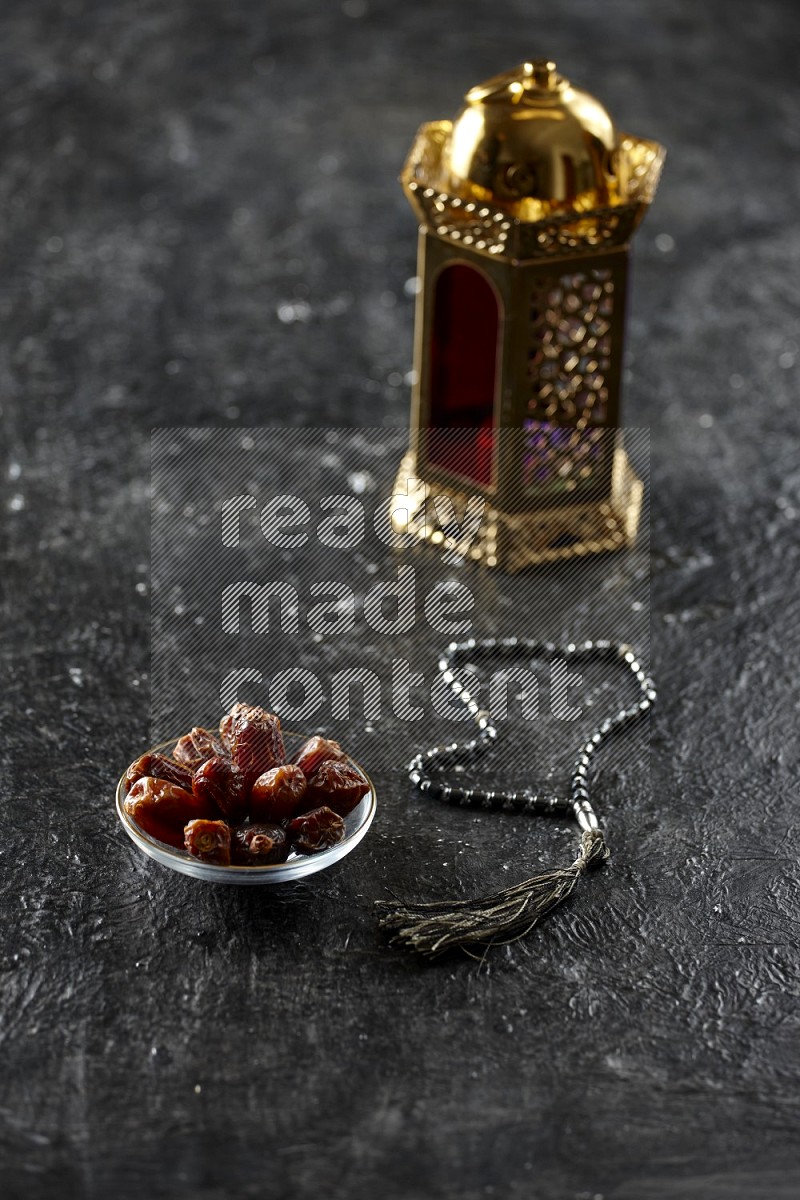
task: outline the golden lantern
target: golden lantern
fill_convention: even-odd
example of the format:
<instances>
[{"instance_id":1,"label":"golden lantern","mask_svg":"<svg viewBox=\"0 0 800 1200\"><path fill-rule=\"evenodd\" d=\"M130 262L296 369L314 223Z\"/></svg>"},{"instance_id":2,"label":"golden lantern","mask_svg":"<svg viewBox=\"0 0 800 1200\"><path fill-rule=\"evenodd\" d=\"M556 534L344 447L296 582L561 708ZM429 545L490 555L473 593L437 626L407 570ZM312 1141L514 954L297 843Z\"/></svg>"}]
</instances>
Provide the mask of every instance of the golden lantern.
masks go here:
<instances>
[{"instance_id":1,"label":"golden lantern","mask_svg":"<svg viewBox=\"0 0 800 1200\"><path fill-rule=\"evenodd\" d=\"M427 123L419 130L400 179L420 223L411 445L400 467L395 491L409 498L392 516L397 531L440 542L459 526L442 514L461 511L476 494L485 501L481 529L464 551L472 558L510 570L628 545L635 539L643 490L621 443L619 402L629 241L654 195L665 154L661 145L618 132L602 104L558 75L553 62L527 62L471 90L456 120Z\"/></svg>"}]
</instances>

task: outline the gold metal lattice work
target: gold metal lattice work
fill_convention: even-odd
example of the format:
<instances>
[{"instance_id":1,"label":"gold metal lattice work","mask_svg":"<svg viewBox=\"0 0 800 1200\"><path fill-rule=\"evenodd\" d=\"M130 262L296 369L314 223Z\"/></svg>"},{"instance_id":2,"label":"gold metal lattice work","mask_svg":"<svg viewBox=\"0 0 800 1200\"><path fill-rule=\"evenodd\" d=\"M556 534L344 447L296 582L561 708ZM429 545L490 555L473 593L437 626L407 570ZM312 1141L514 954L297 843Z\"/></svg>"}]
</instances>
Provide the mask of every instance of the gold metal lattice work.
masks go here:
<instances>
[{"instance_id":1,"label":"gold metal lattice work","mask_svg":"<svg viewBox=\"0 0 800 1200\"><path fill-rule=\"evenodd\" d=\"M597 268L587 271L562 274L555 283L545 279L540 282L532 297L528 367L531 389L528 414L533 420L575 424L579 429L589 424L605 424L607 413L611 320L614 298L614 285L609 268Z\"/></svg>"}]
</instances>

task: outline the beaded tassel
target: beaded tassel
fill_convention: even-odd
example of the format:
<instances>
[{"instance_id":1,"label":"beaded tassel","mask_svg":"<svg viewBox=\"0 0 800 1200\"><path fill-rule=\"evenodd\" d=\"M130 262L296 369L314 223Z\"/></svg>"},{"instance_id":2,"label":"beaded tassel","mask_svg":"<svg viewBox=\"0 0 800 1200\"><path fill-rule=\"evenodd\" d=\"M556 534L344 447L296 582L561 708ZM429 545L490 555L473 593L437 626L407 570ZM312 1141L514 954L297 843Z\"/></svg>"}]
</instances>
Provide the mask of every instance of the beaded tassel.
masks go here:
<instances>
[{"instance_id":1,"label":"beaded tassel","mask_svg":"<svg viewBox=\"0 0 800 1200\"><path fill-rule=\"evenodd\" d=\"M380 901L379 925L391 935L392 942L433 958L456 946L470 953L472 948L487 948L525 936L544 916L572 893L581 874L608 859L609 853L589 798L588 769L599 745L614 732L644 717L656 699L655 687L628 645L598 641L562 646L526 639L476 639L451 644L439 660L440 675L478 723L478 736L466 742L435 747L414 757L409 766L409 778L421 790L458 806L530 813L571 813L582 830L580 849L575 861L566 868L552 870L485 897L465 900L426 902ZM475 757L496 739L497 731L488 712L482 710L456 677L453 669L470 657L501 652L565 658L592 657L618 661L632 672L643 694L638 703L605 720L580 749L571 773L570 798L537 795L528 791L504 792L452 786L430 772L432 768Z\"/></svg>"}]
</instances>

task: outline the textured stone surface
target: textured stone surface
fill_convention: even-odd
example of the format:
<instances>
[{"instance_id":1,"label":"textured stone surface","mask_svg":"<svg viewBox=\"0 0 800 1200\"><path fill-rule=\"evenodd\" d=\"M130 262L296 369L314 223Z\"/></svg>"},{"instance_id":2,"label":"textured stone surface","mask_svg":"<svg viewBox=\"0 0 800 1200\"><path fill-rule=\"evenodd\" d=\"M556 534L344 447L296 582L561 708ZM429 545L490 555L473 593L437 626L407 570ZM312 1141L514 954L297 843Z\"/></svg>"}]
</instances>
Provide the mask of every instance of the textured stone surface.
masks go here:
<instances>
[{"instance_id":1,"label":"textured stone surface","mask_svg":"<svg viewBox=\"0 0 800 1200\"><path fill-rule=\"evenodd\" d=\"M4 1196L454 1198L784 1200L798 1192L797 707L800 476L796 403L799 299L797 16L785 3L635 3L475 6L378 1L81 4L7 3L3 21L1 370L6 486L2 886L0 1180ZM554 55L567 73L603 97L622 125L665 142L671 152L661 192L637 240L626 399L629 423L652 429L652 657L661 699L653 724L652 793L621 767L601 774L603 804L613 815L615 860L532 938L494 956L487 971L457 959L429 967L387 951L374 931L371 903L387 884L403 892L442 888L441 839L479 837L479 818L437 813L417 839L405 826L414 798L387 793L383 819L356 856L322 878L270 895L200 888L141 859L116 827L110 801L116 776L149 736L148 468L150 427L169 424L398 423L405 420L412 323L413 221L394 179L418 123L451 113L471 83L537 51ZM493 853L518 870L513 832L499 821ZM551 862L555 849L544 832L531 853ZM470 887L484 868L462 866L458 886Z\"/></svg>"}]
</instances>

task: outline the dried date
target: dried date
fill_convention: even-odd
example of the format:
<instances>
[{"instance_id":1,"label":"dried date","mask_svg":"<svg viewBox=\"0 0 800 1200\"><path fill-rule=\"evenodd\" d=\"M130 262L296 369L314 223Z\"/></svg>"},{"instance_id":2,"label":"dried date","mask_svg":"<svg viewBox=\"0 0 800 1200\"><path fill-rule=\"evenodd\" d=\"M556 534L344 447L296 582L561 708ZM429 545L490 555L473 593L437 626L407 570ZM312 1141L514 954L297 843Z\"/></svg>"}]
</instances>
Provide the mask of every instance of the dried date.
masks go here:
<instances>
[{"instance_id":1,"label":"dried date","mask_svg":"<svg viewBox=\"0 0 800 1200\"><path fill-rule=\"evenodd\" d=\"M167 781L145 775L134 783L124 802L125 811L143 828L145 820L149 817L174 831L182 830L186 823L192 819L213 817L219 815L208 801L196 796L192 791L180 787Z\"/></svg>"},{"instance_id":2,"label":"dried date","mask_svg":"<svg viewBox=\"0 0 800 1200\"><path fill-rule=\"evenodd\" d=\"M157 752L148 752L131 764L126 773L125 791L130 791L131 787L141 778L148 776L164 780L190 791L192 787L192 773L187 767Z\"/></svg>"},{"instance_id":3,"label":"dried date","mask_svg":"<svg viewBox=\"0 0 800 1200\"><path fill-rule=\"evenodd\" d=\"M240 828L235 831L232 843L232 855L234 863L241 865L270 865L286 861L291 849L291 844L284 829L278 825L270 823L257 823Z\"/></svg>"},{"instance_id":4,"label":"dried date","mask_svg":"<svg viewBox=\"0 0 800 1200\"><path fill-rule=\"evenodd\" d=\"M172 752L173 758L193 771L210 758L216 756L223 756L227 754L227 750L213 733L201 727L193 727L190 733L185 735L178 740Z\"/></svg>"},{"instance_id":5,"label":"dried date","mask_svg":"<svg viewBox=\"0 0 800 1200\"><path fill-rule=\"evenodd\" d=\"M250 819L256 822L278 822L290 819L299 811L306 788L306 777L297 765L285 764L271 769L258 777L251 789L249 809Z\"/></svg>"},{"instance_id":6,"label":"dried date","mask_svg":"<svg viewBox=\"0 0 800 1200\"><path fill-rule=\"evenodd\" d=\"M213 732L201 727L193 727L191 734L192 741L197 753L202 755L204 759L215 756L225 756L228 752L217 735L216 731Z\"/></svg>"},{"instance_id":7,"label":"dried date","mask_svg":"<svg viewBox=\"0 0 800 1200\"><path fill-rule=\"evenodd\" d=\"M230 752L232 743L234 722L237 716L244 710L251 707L241 702L237 702L221 720L219 727L219 740L228 752Z\"/></svg>"},{"instance_id":8,"label":"dried date","mask_svg":"<svg viewBox=\"0 0 800 1200\"><path fill-rule=\"evenodd\" d=\"M260 775L272 768L285 763L285 752L279 718L256 706L245 706L236 715L233 722L231 742L232 760L243 773L250 788Z\"/></svg>"},{"instance_id":9,"label":"dried date","mask_svg":"<svg viewBox=\"0 0 800 1200\"><path fill-rule=\"evenodd\" d=\"M327 761L322 763L308 783L305 800L309 806L324 804L342 817L348 815L370 790L370 784L349 762Z\"/></svg>"},{"instance_id":10,"label":"dried date","mask_svg":"<svg viewBox=\"0 0 800 1200\"><path fill-rule=\"evenodd\" d=\"M186 766L190 771L195 769L202 762L202 758L197 754L192 741L191 734L187 734L178 739L172 751L172 757L181 764Z\"/></svg>"},{"instance_id":11,"label":"dried date","mask_svg":"<svg viewBox=\"0 0 800 1200\"><path fill-rule=\"evenodd\" d=\"M308 855L323 851L342 841L345 835L345 824L343 818L329 807L323 806L301 815L292 820L287 827L288 837L295 849L300 853Z\"/></svg>"},{"instance_id":12,"label":"dried date","mask_svg":"<svg viewBox=\"0 0 800 1200\"><path fill-rule=\"evenodd\" d=\"M205 862L221 865L231 865L231 829L225 821L196 819L188 822L184 830L184 844L187 851L193 856Z\"/></svg>"},{"instance_id":13,"label":"dried date","mask_svg":"<svg viewBox=\"0 0 800 1200\"><path fill-rule=\"evenodd\" d=\"M149 808L140 807L135 815L131 814L138 828L156 840L180 850L184 848L184 842L183 827L176 825L172 826L159 819Z\"/></svg>"},{"instance_id":14,"label":"dried date","mask_svg":"<svg viewBox=\"0 0 800 1200\"><path fill-rule=\"evenodd\" d=\"M220 814L231 824L236 825L245 820L248 810L248 795L245 776L228 757L215 756L203 763L194 773L191 784L194 794L209 805L215 815Z\"/></svg>"},{"instance_id":15,"label":"dried date","mask_svg":"<svg viewBox=\"0 0 800 1200\"><path fill-rule=\"evenodd\" d=\"M346 757L339 744L335 741L326 739L320 736L314 736L304 743L292 760L303 772L307 779L313 776L321 764L327 761L343 761Z\"/></svg>"}]
</instances>

